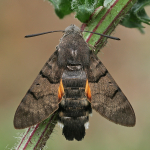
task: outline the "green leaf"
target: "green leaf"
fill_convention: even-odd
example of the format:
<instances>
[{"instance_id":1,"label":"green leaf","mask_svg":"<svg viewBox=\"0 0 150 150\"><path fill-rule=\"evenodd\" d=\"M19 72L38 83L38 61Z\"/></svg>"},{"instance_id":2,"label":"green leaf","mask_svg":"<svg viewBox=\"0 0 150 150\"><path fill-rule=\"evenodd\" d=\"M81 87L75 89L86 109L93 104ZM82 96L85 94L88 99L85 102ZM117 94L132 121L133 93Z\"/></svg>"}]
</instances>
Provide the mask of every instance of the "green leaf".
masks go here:
<instances>
[{"instance_id":1,"label":"green leaf","mask_svg":"<svg viewBox=\"0 0 150 150\"><path fill-rule=\"evenodd\" d=\"M150 18L148 17L144 8L145 6L150 5L150 0L138 0L137 2L132 8L129 12L123 19L120 24L121 24L126 27L133 28L138 28L142 34L143 32L144 34L144 29L143 31L144 26L142 26L142 23L146 23L146 24L150 25Z\"/></svg>"},{"instance_id":2,"label":"green leaf","mask_svg":"<svg viewBox=\"0 0 150 150\"><path fill-rule=\"evenodd\" d=\"M92 6L90 9L90 7L86 9L85 10L85 6L84 5L80 5L79 8L76 13L75 18L79 18L77 19L80 20L82 22L87 22L88 21L90 16L94 10L94 9Z\"/></svg>"},{"instance_id":3,"label":"green leaf","mask_svg":"<svg viewBox=\"0 0 150 150\"><path fill-rule=\"evenodd\" d=\"M72 7L71 9L71 4L72 0L49 0L53 5L55 9L55 12L60 19L61 19L65 16L68 15L73 12Z\"/></svg>"},{"instance_id":4,"label":"green leaf","mask_svg":"<svg viewBox=\"0 0 150 150\"><path fill-rule=\"evenodd\" d=\"M87 22L89 19L91 15L97 7L101 6L103 5L103 1L105 0L76 0L72 1L72 8L76 13L75 17L83 23Z\"/></svg>"},{"instance_id":5,"label":"green leaf","mask_svg":"<svg viewBox=\"0 0 150 150\"><path fill-rule=\"evenodd\" d=\"M69 14L73 12L77 12L76 13L75 17L79 20L84 23L88 21L89 19L89 18L96 8L103 5L104 0L49 0L53 5L55 9L55 12L60 19L62 19L64 16Z\"/></svg>"}]
</instances>

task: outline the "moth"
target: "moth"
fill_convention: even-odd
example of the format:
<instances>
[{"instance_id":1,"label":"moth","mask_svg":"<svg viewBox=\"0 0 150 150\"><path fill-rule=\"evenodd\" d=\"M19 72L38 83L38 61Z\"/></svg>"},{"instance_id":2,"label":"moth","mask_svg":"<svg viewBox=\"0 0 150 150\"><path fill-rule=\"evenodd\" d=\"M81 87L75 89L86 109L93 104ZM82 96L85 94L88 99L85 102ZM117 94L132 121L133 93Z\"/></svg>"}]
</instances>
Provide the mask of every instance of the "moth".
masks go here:
<instances>
[{"instance_id":1,"label":"moth","mask_svg":"<svg viewBox=\"0 0 150 150\"><path fill-rule=\"evenodd\" d=\"M64 34L60 41L59 45L56 48L56 50L49 59L44 66L22 100L16 111L14 118L14 127L17 129L21 129L29 127L37 124L48 118L52 114L56 111L58 112L58 121L62 126L62 133L66 139L71 141L75 139L79 141L83 139L85 135L85 131L88 127L89 121L89 116L92 112L92 109L110 121L125 126L134 126L136 120L134 111L131 105L126 97L116 83L105 67L95 54L90 50L89 46L83 38L82 32L76 25L71 25L65 29Z\"/></svg>"}]
</instances>

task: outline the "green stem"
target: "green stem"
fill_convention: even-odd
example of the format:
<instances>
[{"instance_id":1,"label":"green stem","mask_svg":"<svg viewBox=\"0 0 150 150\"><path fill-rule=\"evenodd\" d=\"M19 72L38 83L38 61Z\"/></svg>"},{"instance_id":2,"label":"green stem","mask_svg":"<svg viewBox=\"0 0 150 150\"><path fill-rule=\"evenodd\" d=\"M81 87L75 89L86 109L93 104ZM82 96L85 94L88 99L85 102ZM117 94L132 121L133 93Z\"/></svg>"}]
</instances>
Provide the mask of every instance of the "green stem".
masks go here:
<instances>
[{"instance_id":1,"label":"green stem","mask_svg":"<svg viewBox=\"0 0 150 150\"><path fill-rule=\"evenodd\" d=\"M55 126L57 122L57 115L59 114L55 113L52 115L47 119L41 123L27 129L18 145L15 149L16 150L39 150L43 149L43 148L45 145Z\"/></svg>"},{"instance_id":2,"label":"green stem","mask_svg":"<svg viewBox=\"0 0 150 150\"><path fill-rule=\"evenodd\" d=\"M125 14L132 8L133 4L135 4L137 0L113 0L105 7L101 6L96 9L92 15L88 23L84 24L82 24L81 29L82 30L92 31L95 32L104 34L109 35L113 32L116 27ZM107 41L107 38L90 33L83 33L84 39L91 45L95 47L95 54L97 54L100 50L103 46L104 47Z\"/></svg>"}]
</instances>

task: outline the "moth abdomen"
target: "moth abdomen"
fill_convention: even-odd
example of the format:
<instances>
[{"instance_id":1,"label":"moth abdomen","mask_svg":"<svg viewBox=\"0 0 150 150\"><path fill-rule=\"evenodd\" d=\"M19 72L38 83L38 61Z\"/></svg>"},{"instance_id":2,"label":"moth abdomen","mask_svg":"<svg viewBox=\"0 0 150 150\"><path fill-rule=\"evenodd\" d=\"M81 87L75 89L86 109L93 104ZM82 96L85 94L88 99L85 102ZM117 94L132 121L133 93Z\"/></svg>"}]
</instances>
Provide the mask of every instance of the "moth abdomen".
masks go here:
<instances>
[{"instance_id":1,"label":"moth abdomen","mask_svg":"<svg viewBox=\"0 0 150 150\"><path fill-rule=\"evenodd\" d=\"M63 129L62 133L65 137L67 140L71 141L75 139L79 141L80 141L84 138L85 134L85 129L89 128L88 127L88 125L89 117L87 116L82 116L80 117L65 117L59 118L59 122L60 121L63 128L62 131Z\"/></svg>"},{"instance_id":2,"label":"moth abdomen","mask_svg":"<svg viewBox=\"0 0 150 150\"><path fill-rule=\"evenodd\" d=\"M64 90L64 94L61 101L59 105L59 109L58 110L59 114L58 121L62 124L61 126L63 129L62 133L66 138L67 140L71 140L75 139L79 141L85 136L85 130L87 128L89 118L89 114L92 113L91 104L88 102L85 90L87 82L87 79L85 71L81 70L75 71L71 71L65 70L63 73L62 78L62 82Z\"/></svg>"},{"instance_id":3,"label":"moth abdomen","mask_svg":"<svg viewBox=\"0 0 150 150\"><path fill-rule=\"evenodd\" d=\"M73 88L78 87L76 88L81 87L82 87L84 88L86 84L86 79L87 79L85 71L81 70L76 71L72 70L72 71L65 70L62 75L62 80L64 88L66 87L66 88L70 87Z\"/></svg>"}]
</instances>

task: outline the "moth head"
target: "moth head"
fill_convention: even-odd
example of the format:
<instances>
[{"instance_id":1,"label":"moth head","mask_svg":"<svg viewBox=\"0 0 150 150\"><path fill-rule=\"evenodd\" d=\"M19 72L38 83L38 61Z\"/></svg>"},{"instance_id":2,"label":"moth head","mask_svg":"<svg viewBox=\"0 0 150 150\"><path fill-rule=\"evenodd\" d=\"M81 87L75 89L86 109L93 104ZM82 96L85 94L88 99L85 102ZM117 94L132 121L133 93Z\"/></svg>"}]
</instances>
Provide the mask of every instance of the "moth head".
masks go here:
<instances>
[{"instance_id":1,"label":"moth head","mask_svg":"<svg viewBox=\"0 0 150 150\"><path fill-rule=\"evenodd\" d=\"M73 24L72 24L65 29L65 34L72 34L70 33L76 34L80 34L81 32L80 28Z\"/></svg>"}]
</instances>

